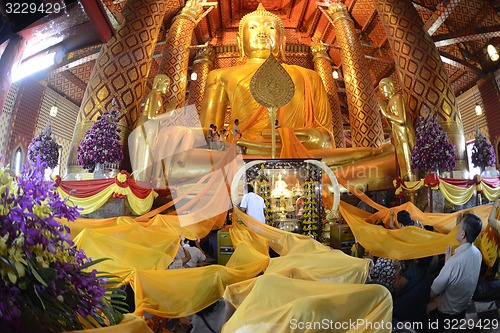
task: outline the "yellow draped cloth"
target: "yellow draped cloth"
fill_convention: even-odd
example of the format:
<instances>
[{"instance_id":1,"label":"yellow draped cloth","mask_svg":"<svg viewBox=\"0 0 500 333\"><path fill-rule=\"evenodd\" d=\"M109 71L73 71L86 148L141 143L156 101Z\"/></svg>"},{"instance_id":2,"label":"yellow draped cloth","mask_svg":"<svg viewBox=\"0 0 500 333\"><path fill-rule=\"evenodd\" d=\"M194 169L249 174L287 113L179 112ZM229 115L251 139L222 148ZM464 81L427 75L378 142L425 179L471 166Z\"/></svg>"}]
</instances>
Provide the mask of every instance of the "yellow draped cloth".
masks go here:
<instances>
[{"instance_id":1,"label":"yellow draped cloth","mask_svg":"<svg viewBox=\"0 0 500 333\"><path fill-rule=\"evenodd\" d=\"M276 304L295 304L291 309L281 306L281 311L269 312L267 306L258 311L252 309L252 318L257 321L271 323L268 329L260 332L285 332L288 324L282 321L283 311L295 318L307 318L313 312L318 315L309 319L315 321L321 316L326 320L343 324L362 317L368 321L390 321L392 311L390 295L383 288L364 284L368 271L367 261L348 256L341 252L322 245L309 237L292 234L260 223L235 208L239 217L247 226L235 224L229 229L236 249L226 266L214 265L189 269L165 270L178 249L179 237L177 226L168 226L168 221L162 221L161 227L155 223L138 223L129 218L106 219L101 222L93 219L91 228L81 227L91 222L76 221L74 230L81 230L74 240L78 247L94 258L106 257L113 259L99 263L96 268L119 276L130 283L135 292L136 315L141 315L145 312L163 317L183 317L197 312L221 298L227 287L245 285L246 292L240 294L240 301L235 301L236 293L231 299L238 308L224 332L233 332L231 327L238 326L241 318L248 317L247 303L254 304L253 299L263 298L263 292L271 297ZM269 245L282 255L278 258L269 259L268 252ZM344 304L351 294L359 303L348 306ZM286 290L302 290L296 295ZM371 332L370 328L357 331ZM276 285L284 287L281 293ZM156 219L161 219L162 215L157 215ZM300 306L306 302L307 308ZM332 309L345 309L340 312ZM275 330L277 324L281 330ZM263 273L262 277L254 278Z\"/></svg>"},{"instance_id":2,"label":"yellow draped cloth","mask_svg":"<svg viewBox=\"0 0 500 333\"><path fill-rule=\"evenodd\" d=\"M284 333L293 331L302 332L391 332L392 304L392 299L388 290L381 285L374 285L335 283L286 277L279 274L270 274L266 273L255 281L249 294L241 303L233 315L223 328L222 332L257 332Z\"/></svg>"},{"instance_id":3,"label":"yellow draped cloth","mask_svg":"<svg viewBox=\"0 0 500 333\"><path fill-rule=\"evenodd\" d=\"M101 220L80 219L73 223L68 223L77 246L93 258L112 258L98 264L95 268L118 276L131 285L135 293L136 316L148 313L162 317L181 317L193 314L224 297L238 309L225 326L222 332L243 332L289 332L292 324L305 333L317 331L318 325L326 325L330 332L389 332L392 313L392 302L389 292L381 286L364 284L368 273L368 262L329 248L306 236L289 233L258 222L234 207L234 211L242 224L234 223L229 231L236 250L226 266L217 265L177 270L166 270L179 248L180 235L193 239L204 237L210 230L223 224L226 212L203 218L203 211L216 204L212 197L222 198L234 172L233 167L226 167L224 175L227 181L222 184L206 181L211 190L202 189L193 197L204 204L185 203L185 215L159 214L140 219L125 217ZM412 227L391 230L372 224L378 220L387 221L390 210L372 202L363 195L357 193L380 211L371 215L345 203L340 204L341 213L350 226L357 240L374 255L398 259L415 258L443 253L447 245L454 244L454 223L457 214L424 214L410 204L394 208L395 212L405 208L422 223L432 225L443 233L431 232ZM472 210L485 220L491 208L478 206ZM268 252L269 246L281 256L270 260Z\"/></svg>"}]
</instances>

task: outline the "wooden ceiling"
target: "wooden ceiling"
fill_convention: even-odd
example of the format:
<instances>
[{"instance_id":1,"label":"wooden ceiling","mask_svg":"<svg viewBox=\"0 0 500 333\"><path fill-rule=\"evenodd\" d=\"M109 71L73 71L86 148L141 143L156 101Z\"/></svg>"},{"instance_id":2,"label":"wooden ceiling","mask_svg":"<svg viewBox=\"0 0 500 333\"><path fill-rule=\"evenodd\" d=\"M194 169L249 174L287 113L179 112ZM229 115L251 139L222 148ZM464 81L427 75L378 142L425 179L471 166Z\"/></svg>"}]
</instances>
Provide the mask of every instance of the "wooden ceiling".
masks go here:
<instances>
[{"instance_id":1,"label":"wooden ceiling","mask_svg":"<svg viewBox=\"0 0 500 333\"><path fill-rule=\"evenodd\" d=\"M500 52L500 0L414 0L413 3L440 53L446 70L452 82L452 88L457 96L474 86L480 78L500 68L500 61L492 62L486 52L487 44L493 44ZM327 18L318 7L318 0L260 0L266 9L280 16L285 24L288 45L309 45L313 39L321 41L330 46L329 53L335 66L341 67L340 50L335 30ZM368 72L375 87L381 78L395 74L394 62L388 41L372 0L346 0L345 2L354 21L370 66ZM236 36L239 21L241 17L257 8L259 0L219 0L216 7L199 23L194 32L193 44L199 45L209 42L215 45L236 45ZM50 87L77 104L81 101L95 59L100 49L100 44L71 52L62 66L49 73L47 81ZM120 12L126 0L102 0L110 20L117 27L124 21ZM162 33L156 51L157 56L161 54L166 28ZM159 57L150 70L150 76L156 75ZM87 33L85 29L79 29L82 35ZM149 85L153 82L151 77Z\"/></svg>"}]
</instances>

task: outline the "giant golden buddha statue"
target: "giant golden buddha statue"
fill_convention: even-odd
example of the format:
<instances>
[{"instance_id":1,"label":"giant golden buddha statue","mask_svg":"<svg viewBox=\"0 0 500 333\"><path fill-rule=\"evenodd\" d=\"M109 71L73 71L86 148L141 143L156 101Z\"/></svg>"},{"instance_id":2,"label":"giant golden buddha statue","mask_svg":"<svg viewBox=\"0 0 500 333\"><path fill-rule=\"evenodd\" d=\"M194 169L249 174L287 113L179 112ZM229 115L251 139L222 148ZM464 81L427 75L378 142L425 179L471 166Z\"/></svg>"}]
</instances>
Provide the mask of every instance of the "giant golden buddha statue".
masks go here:
<instances>
[{"instance_id":1,"label":"giant golden buddha statue","mask_svg":"<svg viewBox=\"0 0 500 333\"><path fill-rule=\"evenodd\" d=\"M208 76L201 114L201 122L203 127L208 128L209 124L213 124L222 129L228 105L231 110L231 124L238 118L242 137L238 141L239 145L245 147L247 154L258 153L269 153L269 133L271 129L270 118L266 109L257 103L250 93L250 81L257 70L272 53L275 57L284 59L285 44L284 27L282 20L274 14L266 11L260 3L257 10L246 15L242 18L239 25L238 44L242 60L245 56L247 60L244 64L234 67L217 69L210 72ZM328 98L321 79L316 72L299 66L282 64L292 79L295 87L295 93L288 104L278 109L277 118L280 126L293 129L299 139L310 149L333 147L330 133L332 126L332 121Z\"/></svg>"},{"instance_id":2,"label":"giant golden buddha statue","mask_svg":"<svg viewBox=\"0 0 500 333\"><path fill-rule=\"evenodd\" d=\"M242 65L214 70L209 73L201 113L201 125L206 130L211 123L223 128L227 110L231 109L231 124L238 118L242 135L236 143L244 148L248 157L269 159L271 150L271 128L270 119L266 109L258 104L252 97L250 89L250 81L257 70L271 54L284 58L285 43L283 23L279 17L265 10L260 3L257 10L244 16L240 22L238 40L241 55L248 60ZM335 148L331 137L332 119L327 97L322 81L314 71L298 66L282 65L292 79L295 86L295 92L290 103L277 110L277 118L281 126L280 131L290 133L288 137L295 137L294 148L289 150L306 152L305 156L285 156L288 157L319 158L341 178L356 186L371 190L389 188L396 173L394 147L388 144L375 148L358 147L354 148ZM169 170L166 176L169 184L187 181L201 177L211 171L213 166L225 153L220 151L211 151L207 158L207 150L198 147L182 152L182 163L178 163L175 153L165 169ZM282 139L284 148L290 148L289 141L285 135ZM303 147L296 150L296 146Z\"/></svg>"}]
</instances>

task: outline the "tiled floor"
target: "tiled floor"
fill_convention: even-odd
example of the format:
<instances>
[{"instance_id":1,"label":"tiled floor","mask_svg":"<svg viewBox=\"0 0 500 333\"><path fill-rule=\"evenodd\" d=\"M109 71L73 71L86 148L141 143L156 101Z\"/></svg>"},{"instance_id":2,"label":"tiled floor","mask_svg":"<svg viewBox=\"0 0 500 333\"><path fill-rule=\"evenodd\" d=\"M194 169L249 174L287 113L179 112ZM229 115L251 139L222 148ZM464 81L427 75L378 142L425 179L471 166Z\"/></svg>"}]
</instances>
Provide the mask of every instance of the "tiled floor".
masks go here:
<instances>
[{"instance_id":1,"label":"tiled floor","mask_svg":"<svg viewBox=\"0 0 500 333\"><path fill-rule=\"evenodd\" d=\"M481 333L500 333L500 302L498 299L497 301L479 302L474 302L468 309L466 315L466 320L474 320L476 324L475 329L467 329L461 330L462 332Z\"/></svg>"}]
</instances>

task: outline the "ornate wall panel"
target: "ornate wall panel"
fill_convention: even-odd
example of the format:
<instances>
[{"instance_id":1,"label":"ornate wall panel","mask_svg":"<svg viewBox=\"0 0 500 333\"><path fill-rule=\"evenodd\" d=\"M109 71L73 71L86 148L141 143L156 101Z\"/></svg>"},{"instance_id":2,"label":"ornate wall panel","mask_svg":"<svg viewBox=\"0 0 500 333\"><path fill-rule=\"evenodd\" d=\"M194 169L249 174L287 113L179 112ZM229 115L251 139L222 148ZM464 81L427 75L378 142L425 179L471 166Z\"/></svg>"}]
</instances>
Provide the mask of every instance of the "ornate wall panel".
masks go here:
<instances>
[{"instance_id":1,"label":"ornate wall panel","mask_svg":"<svg viewBox=\"0 0 500 333\"><path fill-rule=\"evenodd\" d=\"M35 131L34 136L39 134L45 127L49 121L52 125L52 134L57 143L62 146L60 151L59 170L59 175L64 175L66 172L66 166L71 145L72 136L79 110L79 106L74 104L70 101L61 96L55 91L47 87L41 104ZM50 108L56 104L58 111L56 117L50 116Z\"/></svg>"},{"instance_id":2,"label":"ornate wall panel","mask_svg":"<svg viewBox=\"0 0 500 333\"><path fill-rule=\"evenodd\" d=\"M371 0L357 0L354 5L352 10L350 11L353 19L358 25L362 27L366 25L374 10L375 10L375 6Z\"/></svg>"},{"instance_id":3,"label":"ornate wall panel","mask_svg":"<svg viewBox=\"0 0 500 333\"><path fill-rule=\"evenodd\" d=\"M70 81L61 74L61 72L51 72L47 80L48 85L58 91L63 92L74 104L81 105L84 93L85 92L81 88Z\"/></svg>"},{"instance_id":4,"label":"ornate wall panel","mask_svg":"<svg viewBox=\"0 0 500 333\"><path fill-rule=\"evenodd\" d=\"M9 140L11 125L12 120L14 111L16 107L16 102L20 86L22 81L19 81L12 84L11 85L7 95L7 97L0 115L0 152L3 152L0 158L1 163L5 163L5 154L7 144Z\"/></svg>"},{"instance_id":5,"label":"ornate wall panel","mask_svg":"<svg viewBox=\"0 0 500 333\"><path fill-rule=\"evenodd\" d=\"M23 154L23 164L26 163L26 156L27 148L33 137L40 107L44 93L45 87L41 84L28 78L23 80L19 89L16 108L15 107L10 128L9 140L5 150L5 163L8 164L13 165L13 155L18 147L21 147Z\"/></svg>"}]
</instances>

